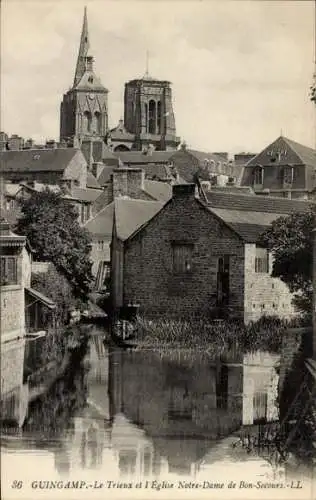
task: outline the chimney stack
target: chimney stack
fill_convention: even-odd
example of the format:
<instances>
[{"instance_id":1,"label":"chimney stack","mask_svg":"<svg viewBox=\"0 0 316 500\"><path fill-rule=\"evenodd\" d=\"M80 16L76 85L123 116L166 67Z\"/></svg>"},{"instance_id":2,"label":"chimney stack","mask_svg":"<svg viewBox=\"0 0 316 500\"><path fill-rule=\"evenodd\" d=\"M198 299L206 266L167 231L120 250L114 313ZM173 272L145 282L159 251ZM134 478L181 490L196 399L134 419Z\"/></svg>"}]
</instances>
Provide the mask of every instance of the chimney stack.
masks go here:
<instances>
[{"instance_id":1,"label":"chimney stack","mask_svg":"<svg viewBox=\"0 0 316 500\"><path fill-rule=\"evenodd\" d=\"M114 169L112 175L112 187L113 199L120 196L127 196L133 198L138 198L140 191L144 190L145 173L143 169L139 168L124 167L120 166L120 167Z\"/></svg>"}]
</instances>

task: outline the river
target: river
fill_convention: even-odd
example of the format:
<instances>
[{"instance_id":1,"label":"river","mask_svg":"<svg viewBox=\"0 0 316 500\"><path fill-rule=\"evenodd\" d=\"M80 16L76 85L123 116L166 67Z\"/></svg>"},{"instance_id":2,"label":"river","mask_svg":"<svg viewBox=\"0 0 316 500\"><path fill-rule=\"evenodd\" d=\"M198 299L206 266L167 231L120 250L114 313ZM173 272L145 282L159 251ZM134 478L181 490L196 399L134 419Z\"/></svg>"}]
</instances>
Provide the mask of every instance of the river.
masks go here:
<instances>
[{"instance_id":1,"label":"river","mask_svg":"<svg viewBox=\"0 0 316 500\"><path fill-rule=\"evenodd\" d=\"M251 359L226 363L211 362L203 352L180 352L165 354L149 351L126 351L103 344L104 330L94 326L88 351L80 367L70 376L56 382L45 396L33 402L30 406L25 424L19 432L2 436L2 473L5 498L22 498L22 489L26 498L35 498L36 493L46 498L87 498L87 488L91 498L100 498L104 496L146 498L157 495L169 498L186 496L212 498L243 498L252 490L256 498L287 498L310 498L310 483L306 477L297 489L283 464L279 463L273 449L242 448L238 432L241 425L277 419L276 395L277 373L267 356ZM58 481L64 487L68 481L82 480L83 486L74 492L63 488L58 490L46 481Z\"/></svg>"}]
</instances>

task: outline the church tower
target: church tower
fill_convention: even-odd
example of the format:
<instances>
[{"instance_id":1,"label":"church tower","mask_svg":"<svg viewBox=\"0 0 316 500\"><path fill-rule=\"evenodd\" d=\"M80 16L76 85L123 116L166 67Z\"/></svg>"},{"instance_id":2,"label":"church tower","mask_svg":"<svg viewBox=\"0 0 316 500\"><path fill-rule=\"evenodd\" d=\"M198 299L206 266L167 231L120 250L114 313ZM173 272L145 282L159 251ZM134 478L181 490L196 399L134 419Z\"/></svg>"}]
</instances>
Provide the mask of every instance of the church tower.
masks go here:
<instances>
[{"instance_id":1,"label":"church tower","mask_svg":"<svg viewBox=\"0 0 316 500\"><path fill-rule=\"evenodd\" d=\"M70 143L77 143L81 144L83 140L102 139L106 136L108 129L108 91L102 84L100 80L95 74L93 66L94 59L89 52L90 47L88 30L87 11L85 6L84 13L83 24L79 50L74 79L72 87L63 97L60 110L60 140Z\"/></svg>"},{"instance_id":2,"label":"church tower","mask_svg":"<svg viewBox=\"0 0 316 500\"><path fill-rule=\"evenodd\" d=\"M146 149L149 145L153 145L157 150L172 150L176 149L180 143L180 138L176 136L176 131L172 100L172 91L170 82L161 80L154 79L146 72L143 78L131 80L125 84L124 105L124 124L128 133L135 134L135 141L134 148L138 150Z\"/></svg>"}]
</instances>

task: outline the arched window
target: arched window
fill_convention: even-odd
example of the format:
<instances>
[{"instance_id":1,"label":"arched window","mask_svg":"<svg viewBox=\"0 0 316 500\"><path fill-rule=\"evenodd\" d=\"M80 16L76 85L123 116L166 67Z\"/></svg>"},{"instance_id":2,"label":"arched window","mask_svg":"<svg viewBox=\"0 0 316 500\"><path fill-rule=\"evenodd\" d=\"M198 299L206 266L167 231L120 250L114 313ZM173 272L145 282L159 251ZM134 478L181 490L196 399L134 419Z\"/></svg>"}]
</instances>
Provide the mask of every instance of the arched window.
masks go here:
<instances>
[{"instance_id":1,"label":"arched window","mask_svg":"<svg viewBox=\"0 0 316 500\"><path fill-rule=\"evenodd\" d=\"M150 134L155 134L156 132L156 103L154 100L150 100L152 101L149 101L149 113L148 126L148 130Z\"/></svg>"},{"instance_id":2,"label":"arched window","mask_svg":"<svg viewBox=\"0 0 316 500\"><path fill-rule=\"evenodd\" d=\"M263 185L264 173L264 168L259 166L255 168L254 175L254 184L257 185Z\"/></svg>"},{"instance_id":3,"label":"arched window","mask_svg":"<svg viewBox=\"0 0 316 500\"><path fill-rule=\"evenodd\" d=\"M148 105L149 104L145 103L145 132L148 133Z\"/></svg>"},{"instance_id":4,"label":"arched window","mask_svg":"<svg viewBox=\"0 0 316 500\"><path fill-rule=\"evenodd\" d=\"M84 114L83 119L83 131L90 132L91 132L91 127L92 117L90 112L88 111L87 110Z\"/></svg>"},{"instance_id":5,"label":"arched window","mask_svg":"<svg viewBox=\"0 0 316 500\"><path fill-rule=\"evenodd\" d=\"M101 128L102 118L100 112L96 111L94 114L94 131L98 134L102 133L101 132Z\"/></svg>"},{"instance_id":6,"label":"arched window","mask_svg":"<svg viewBox=\"0 0 316 500\"><path fill-rule=\"evenodd\" d=\"M161 134L162 119L161 114L161 103L159 100L157 103L157 133L160 134Z\"/></svg>"}]
</instances>

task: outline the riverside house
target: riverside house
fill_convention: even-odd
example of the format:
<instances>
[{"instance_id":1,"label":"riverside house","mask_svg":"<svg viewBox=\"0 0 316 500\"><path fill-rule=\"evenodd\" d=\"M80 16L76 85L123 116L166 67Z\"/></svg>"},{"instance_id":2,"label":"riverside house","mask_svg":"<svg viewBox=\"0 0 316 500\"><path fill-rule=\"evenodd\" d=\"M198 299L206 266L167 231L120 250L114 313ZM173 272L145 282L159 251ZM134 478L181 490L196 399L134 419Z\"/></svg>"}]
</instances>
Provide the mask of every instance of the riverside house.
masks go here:
<instances>
[{"instance_id":1,"label":"riverside house","mask_svg":"<svg viewBox=\"0 0 316 500\"><path fill-rule=\"evenodd\" d=\"M54 310L55 304L48 298L31 288L31 273L32 265L31 250L25 237L17 235L11 231L8 223L2 219L0 224L1 268L1 281L0 285L1 299L1 321L0 325L1 339L1 418L15 420L21 425L26 411L27 394L23 396L26 387L23 383L24 362L26 346L28 342L44 334L50 312Z\"/></svg>"},{"instance_id":2,"label":"riverside house","mask_svg":"<svg viewBox=\"0 0 316 500\"><path fill-rule=\"evenodd\" d=\"M229 194L214 191L198 197L195 184L173 185L173 196L162 208L147 216L147 221L132 233L124 233L121 229L124 225L124 217L128 217L129 210L115 210L112 249L112 301L115 312L130 303L139 303L141 313L149 317L160 315L182 318L194 315L200 316L240 318L246 323L265 315L273 315L288 318L296 314L292 302L292 297L286 285L278 279L271 277L272 258L267 249L258 244L259 235L277 218L295 211L305 211L309 206L307 202L249 195ZM121 206L129 202L121 199Z\"/></svg>"}]
</instances>

